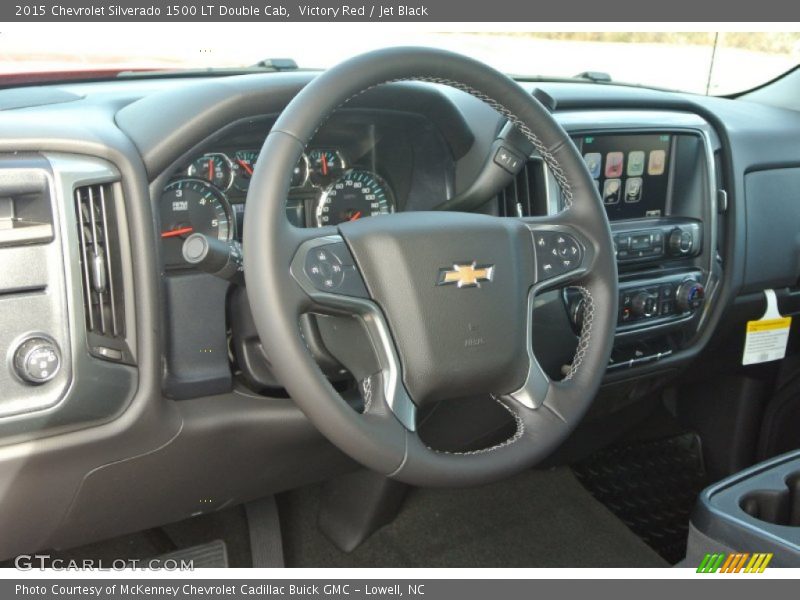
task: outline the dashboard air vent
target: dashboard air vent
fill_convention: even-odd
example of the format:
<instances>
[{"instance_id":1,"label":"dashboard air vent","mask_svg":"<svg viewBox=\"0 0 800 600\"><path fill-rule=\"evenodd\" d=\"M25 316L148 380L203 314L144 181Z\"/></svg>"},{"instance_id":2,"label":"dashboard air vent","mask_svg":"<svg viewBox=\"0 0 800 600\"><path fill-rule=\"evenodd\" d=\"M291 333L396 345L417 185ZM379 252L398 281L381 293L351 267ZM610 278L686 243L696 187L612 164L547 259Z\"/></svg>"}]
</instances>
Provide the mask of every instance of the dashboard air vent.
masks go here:
<instances>
[{"instance_id":1,"label":"dashboard air vent","mask_svg":"<svg viewBox=\"0 0 800 600\"><path fill-rule=\"evenodd\" d=\"M547 198L544 166L542 161L538 159L529 159L525 164L522 170L516 175L514 179L499 195L499 205L498 212L499 216L518 217L526 217L547 214L546 200Z\"/></svg>"},{"instance_id":2,"label":"dashboard air vent","mask_svg":"<svg viewBox=\"0 0 800 600\"><path fill-rule=\"evenodd\" d=\"M97 184L77 188L75 192L76 212L78 224L80 246L79 250L87 328L89 332L109 338L119 338L124 336L124 306L118 230L112 184Z\"/></svg>"}]
</instances>

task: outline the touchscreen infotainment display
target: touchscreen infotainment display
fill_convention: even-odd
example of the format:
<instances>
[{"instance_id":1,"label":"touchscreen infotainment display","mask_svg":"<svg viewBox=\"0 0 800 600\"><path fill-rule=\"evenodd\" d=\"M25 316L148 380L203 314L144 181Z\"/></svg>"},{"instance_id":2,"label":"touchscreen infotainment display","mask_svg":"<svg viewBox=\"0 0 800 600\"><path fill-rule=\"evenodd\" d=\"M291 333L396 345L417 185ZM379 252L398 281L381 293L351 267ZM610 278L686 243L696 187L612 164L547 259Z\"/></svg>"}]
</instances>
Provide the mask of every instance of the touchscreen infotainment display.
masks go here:
<instances>
[{"instance_id":1,"label":"touchscreen infotainment display","mask_svg":"<svg viewBox=\"0 0 800 600\"><path fill-rule=\"evenodd\" d=\"M668 134L601 134L583 136L575 140L604 202L610 220L616 220L664 216L666 212L672 136Z\"/></svg>"}]
</instances>

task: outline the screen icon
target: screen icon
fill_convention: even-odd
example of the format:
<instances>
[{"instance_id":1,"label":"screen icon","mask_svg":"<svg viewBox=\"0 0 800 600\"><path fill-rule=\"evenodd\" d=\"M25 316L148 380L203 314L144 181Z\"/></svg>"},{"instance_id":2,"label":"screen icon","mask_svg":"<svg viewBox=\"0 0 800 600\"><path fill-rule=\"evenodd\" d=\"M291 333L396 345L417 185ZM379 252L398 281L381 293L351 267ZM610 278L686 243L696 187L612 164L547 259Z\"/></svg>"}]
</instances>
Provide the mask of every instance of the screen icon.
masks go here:
<instances>
[{"instance_id":1,"label":"screen icon","mask_svg":"<svg viewBox=\"0 0 800 600\"><path fill-rule=\"evenodd\" d=\"M645 155L644 151L633 151L628 154L627 175L631 177L638 177L642 175L644 171L645 161Z\"/></svg>"},{"instance_id":2,"label":"screen icon","mask_svg":"<svg viewBox=\"0 0 800 600\"><path fill-rule=\"evenodd\" d=\"M638 203L641 199L642 195L643 181L642 177L633 177L628 179L627 180L625 186L625 193L624 198L626 203Z\"/></svg>"},{"instance_id":3,"label":"screen icon","mask_svg":"<svg viewBox=\"0 0 800 600\"><path fill-rule=\"evenodd\" d=\"M621 152L611 152L607 154L606 159L605 176L608 178L616 178L621 176L623 171L624 154Z\"/></svg>"},{"instance_id":4,"label":"screen icon","mask_svg":"<svg viewBox=\"0 0 800 600\"><path fill-rule=\"evenodd\" d=\"M666 154L665 150L654 150L649 153L648 171L648 175L655 176L661 175L665 172Z\"/></svg>"},{"instance_id":5,"label":"screen icon","mask_svg":"<svg viewBox=\"0 0 800 600\"><path fill-rule=\"evenodd\" d=\"M593 179L597 179L600 177L601 171L602 156L601 153L588 153L584 155L584 160L589 171Z\"/></svg>"},{"instance_id":6,"label":"screen icon","mask_svg":"<svg viewBox=\"0 0 800 600\"><path fill-rule=\"evenodd\" d=\"M603 190L603 200L605 205L610 205L619 203L622 185L621 184L621 179L609 179L605 180Z\"/></svg>"}]
</instances>

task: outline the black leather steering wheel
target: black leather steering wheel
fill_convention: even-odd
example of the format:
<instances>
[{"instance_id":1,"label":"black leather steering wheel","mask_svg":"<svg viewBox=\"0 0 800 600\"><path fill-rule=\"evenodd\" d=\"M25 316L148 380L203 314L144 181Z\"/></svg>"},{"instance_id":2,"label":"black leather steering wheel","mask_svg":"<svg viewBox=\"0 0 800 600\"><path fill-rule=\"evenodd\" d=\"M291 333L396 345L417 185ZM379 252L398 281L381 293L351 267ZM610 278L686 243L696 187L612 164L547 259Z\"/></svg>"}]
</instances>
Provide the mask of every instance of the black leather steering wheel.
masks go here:
<instances>
[{"instance_id":1,"label":"black leather steering wheel","mask_svg":"<svg viewBox=\"0 0 800 600\"><path fill-rule=\"evenodd\" d=\"M481 63L453 53L421 48L395 48L362 54L319 75L290 102L267 137L251 181L244 224L243 247L247 291L258 332L275 374L310 420L336 446L371 469L414 485L451 486L482 484L513 474L537 463L562 442L586 411L599 387L610 355L617 314L617 273L609 224L598 192L575 146L546 109L513 80ZM483 100L511 121L533 145L559 182L566 208L554 217L521 219L452 212L422 212L387 215L316 229L299 229L288 222L285 209L293 168L316 131L335 109L369 88L402 80L428 81L453 86ZM516 434L497 446L469 453L448 453L429 449L416 433L416 411L430 402L478 394L492 396L512 414L517 424ZM366 406L361 414L353 409L330 384L309 353L297 320L306 313L350 315L367 330L371 348L366 357L347 365L359 381ZM568 285L579 289L584 298L584 319L577 352L563 381L551 380L542 370L532 350L531 314L536 293Z\"/></svg>"}]
</instances>

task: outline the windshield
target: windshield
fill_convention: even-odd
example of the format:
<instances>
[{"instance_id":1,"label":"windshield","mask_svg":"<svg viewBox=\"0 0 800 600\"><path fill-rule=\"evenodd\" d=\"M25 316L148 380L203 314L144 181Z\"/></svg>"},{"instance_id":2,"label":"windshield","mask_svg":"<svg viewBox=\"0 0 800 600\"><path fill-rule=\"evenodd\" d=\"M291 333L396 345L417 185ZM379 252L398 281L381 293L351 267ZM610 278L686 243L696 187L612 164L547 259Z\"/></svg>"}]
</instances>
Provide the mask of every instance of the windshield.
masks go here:
<instances>
[{"instance_id":1,"label":"windshield","mask_svg":"<svg viewBox=\"0 0 800 600\"><path fill-rule=\"evenodd\" d=\"M137 27L113 23L76 26L67 39L57 24L18 24L0 33L0 75L15 74L14 81L27 83L54 78L58 73L96 78L115 76L117 71L164 69L248 68L268 58L292 58L300 68L325 68L355 54L381 47L403 45L423 45L453 50L479 59L506 73L522 78L569 78L588 71L616 82L715 95L731 94L756 87L795 67L800 61L800 32L611 32L441 31L422 31L392 24L364 24L289 23L279 26L246 23L192 24L151 23Z\"/></svg>"}]
</instances>

